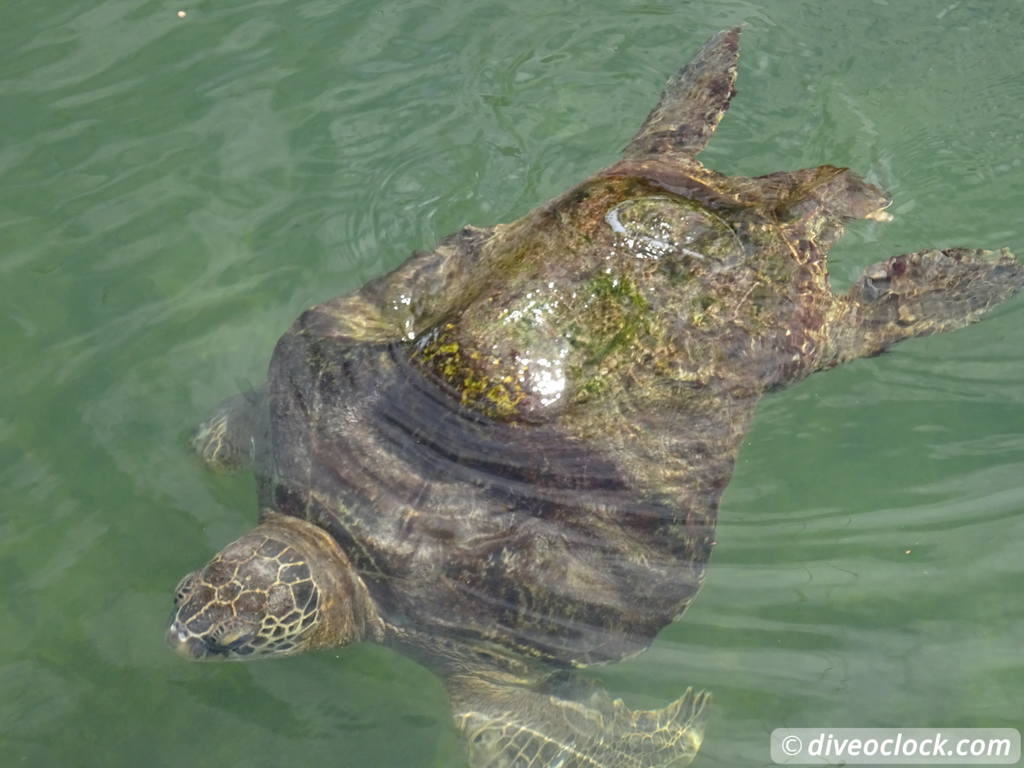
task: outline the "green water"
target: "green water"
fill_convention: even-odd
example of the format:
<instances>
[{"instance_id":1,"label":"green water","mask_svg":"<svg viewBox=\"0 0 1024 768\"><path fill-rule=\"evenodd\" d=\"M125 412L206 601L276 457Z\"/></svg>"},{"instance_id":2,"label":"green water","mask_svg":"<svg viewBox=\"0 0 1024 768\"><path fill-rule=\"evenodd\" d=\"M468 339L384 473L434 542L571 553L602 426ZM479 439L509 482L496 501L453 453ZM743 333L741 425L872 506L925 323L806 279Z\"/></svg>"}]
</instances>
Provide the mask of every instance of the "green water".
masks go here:
<instances>
[{"instance_id":1,"label":"green water","mask_svg":"<svg viewBox=\"0 0 1024 768\"><path fill-rule=\"evenodd\" d=\"M0 752L4 766L462 766L440 684L412 663L375 646L248 665L187 665L164 648L163 633L175 581L256 520L251 479L210 476L186 453L187 432L219 399L261 378L274 342L302 307L355 288L460 225L507 221L613 160L653 104L662 82L712 31L747 22L738 96L703 160L722 171L753 174L830 162L854 167L894 193L896 221L887 225L856 223L833 255L833 279L844 286L867 264L896 253L940 245L1024 248L1024 8L1018 0L693 2L652 0L395 2L391 0L280 0L208 2L9 0L0 29L0 474ZM1024 541L1024 300L1016 300L979 325L948 336L905 343L891 353L814 378L763 403L722 505L719 543L701 599L642 656L597 674L633 706L661 706L690 684L715 692L714 712L698 767L768 765L768 732L779 726L1022 726Z\"/></svg>"}]
</instances>

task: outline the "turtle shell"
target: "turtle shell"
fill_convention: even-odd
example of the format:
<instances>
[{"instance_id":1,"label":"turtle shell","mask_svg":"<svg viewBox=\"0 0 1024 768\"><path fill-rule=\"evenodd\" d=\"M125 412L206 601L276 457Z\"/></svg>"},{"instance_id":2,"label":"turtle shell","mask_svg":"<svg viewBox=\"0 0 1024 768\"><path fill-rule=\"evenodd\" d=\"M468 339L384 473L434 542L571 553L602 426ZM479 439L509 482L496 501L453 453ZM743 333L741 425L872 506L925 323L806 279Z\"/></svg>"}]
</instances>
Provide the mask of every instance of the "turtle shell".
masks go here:
<instances>
[{"instance_id":1,"label":"turtle shell","mask_svg":"<svg viewBox=\"0 0 1024 768\"><path fill-rule=\"evenodd\" d=\"M786 330L800 309L813 324L815 294L797 292L814 278L793 261L786 237L756 206L727 206L722 193L675 170L671 187L663 179L626 176L613 170L584 183L516 224L498 230L460 255L480 272L444 315L403 339L353 340L353 320L328 302L305 313L279 342L270 367L271 457L263 505L312 521L332 534L358 569L386 620L418 632L489 643L535 657L576 665L618 659L644 649L659 629L679 615L698 591L712 546L715 512L756 395L797 368ZM707 190L701 198L684 197L678 189ZM757 301L744 303L761 286Z\"/></svg>"}]
</instances>

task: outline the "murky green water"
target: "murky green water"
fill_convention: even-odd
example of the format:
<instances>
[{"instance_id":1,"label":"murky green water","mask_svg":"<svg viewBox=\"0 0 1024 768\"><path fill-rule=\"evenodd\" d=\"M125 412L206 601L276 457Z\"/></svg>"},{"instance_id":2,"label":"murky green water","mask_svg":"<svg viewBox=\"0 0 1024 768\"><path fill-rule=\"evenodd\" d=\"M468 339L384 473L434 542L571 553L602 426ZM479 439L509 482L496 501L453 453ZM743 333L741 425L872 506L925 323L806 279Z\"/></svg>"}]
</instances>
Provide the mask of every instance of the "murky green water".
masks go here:
<instances>
[{"instance_id":1,"label":"murky green water","mask_svg":"<svg viewBox=\"0 0 1024 768\"><path fill-rule=\"evenodd\" d=\"M455 766L463 764L439 683L412 663L374 646L251 665L187 665L164 649L163 632L176 579L256 520L251 480L209 476L185 451L187 432L218 400L262 376L273 343L301 308L357 286L464 223L507 221L613 160L653 103L664 79L714 30L747 21L738 97L703 160L719 170L753 174L830 162L852 166L894 193L895 223L854 225L833 258L834 280L845 285L868 262L925 246L1024 247L1024 42L1020 0L761 1L421 2L312 0L175 4L131 0L6 2L0 31L0 483L6 499L0 525L0 748L4 765ZM598 674L633 706L661 706L690 684L715 692L714 714L698 766L766 766L769 731L778 726L1022 726L1024 541L1024 301L1018 299L978 326L821 375L764 402L725 498L709 581L696 605L642 656Z\"/></svg>"}]
</instances>

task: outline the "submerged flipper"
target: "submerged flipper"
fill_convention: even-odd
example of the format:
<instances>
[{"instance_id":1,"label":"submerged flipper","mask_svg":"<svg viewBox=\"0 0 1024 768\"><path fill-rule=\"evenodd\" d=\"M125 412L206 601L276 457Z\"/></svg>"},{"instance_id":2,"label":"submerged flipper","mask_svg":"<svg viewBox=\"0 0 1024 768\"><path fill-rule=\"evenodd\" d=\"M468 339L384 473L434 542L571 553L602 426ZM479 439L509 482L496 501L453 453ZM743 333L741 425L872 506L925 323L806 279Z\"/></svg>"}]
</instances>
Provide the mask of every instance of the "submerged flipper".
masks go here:
<instances>
[{"instance_id":1,"label":"submerged flipper","mask_svg":"<svg viewBox=\"0 0 1024 768\"><path fill-rule=\"evenodd\" d=\"M568 700L541 689L532 689L473 676L458 676L447 681L453 704L456 724L467 741L470 768L682 768L692 761L702 741L710 694L687 690L680 699L660 710L630 710L619 700L612 700L602 689L597 689L583 701Z\"/></svg>"},{"instance_id":2,"label":"submerged flipper","mask_svg":"<svg viewBox=\"0 0 1024 768\"><path fill-rule=\"evenodd\" d=\"M191 437L190 444L194 452L215 472L226 473L252 466L256 458L257 441L262 439L261 431L266 429L264 412L266 408L265 391L261 390L244 392L227 399L218 406L213 415L199 425Z\"/></svg>"},{"instance_id":3,"label":"submerged flipper","mask_svg":"<svg viewBox=\"0 0 1024 768\"><path fill-rule=\"evenodd\" d=\"M624 158L635 158L672 151L695 155L706 146L734 95L741 27L733 27L712 37L690 62L669 79L658 104L648 116L640 130L624 151Z\"/></svg>"},{"instance_id":4,"label":"submerged flipper","mask_svg":"<svg viewBox=\"0 0 1024 768\"><path fill-rule=\"evenodd\" d=\"M895 257L867 268L861 278L846 295L838 297L829 325L829 350L821 367L828 367L855 358L877 354L893 343L909 338L946 332L965 326L979 319L992 308L1013 296L1024 287L1024 267L1006 248L999 252L960 248L940 250L928 250Z\"/></svg>"}]
</instances>

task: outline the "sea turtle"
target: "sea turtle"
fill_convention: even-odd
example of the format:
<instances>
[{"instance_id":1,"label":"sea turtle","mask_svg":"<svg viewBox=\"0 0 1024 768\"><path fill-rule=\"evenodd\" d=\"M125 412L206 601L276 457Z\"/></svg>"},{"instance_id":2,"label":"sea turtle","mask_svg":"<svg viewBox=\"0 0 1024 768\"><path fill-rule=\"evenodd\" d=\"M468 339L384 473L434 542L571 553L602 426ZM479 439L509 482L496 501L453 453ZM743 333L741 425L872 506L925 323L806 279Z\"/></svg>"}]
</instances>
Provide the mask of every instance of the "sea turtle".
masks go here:
<instances>
[{"instance_id":1,"label":"sea turtle","mask_svg":"<svg viewBox=\"0 0 1024 768\"><path fill-rule=\"evenodd\" d=\"M422 662L444 680L472 768L665 768L689 764L701 744L708 696L690 690L661 711L632 710L571 670L637 654L695 598L713 545L717 506L759 397L822 369L881 351L898 340L961 328L1024 285L1024 270L1011 254L958 248L899 255L871 266L847 294L829 290L825 256L849 219L888 220L889 196L848 169L828 166L751 178L725 176L704 167L695 156L706 145L734 94L740 28L716 34L676 76L618 162L514 222L483 229L468 226L353 294L330 300L302 313L274 348L266 387L228 401L195 433L194 448L213 467L251 466L259 480L261 523L180 582L167 641L190 659L243 659L281 655L369 640L388 644Z\"/></svg>"}]
</instances>

